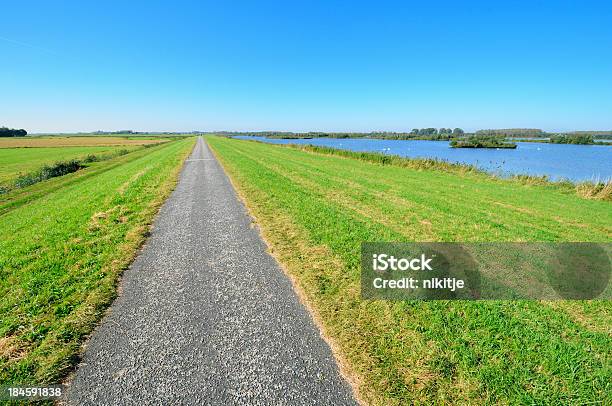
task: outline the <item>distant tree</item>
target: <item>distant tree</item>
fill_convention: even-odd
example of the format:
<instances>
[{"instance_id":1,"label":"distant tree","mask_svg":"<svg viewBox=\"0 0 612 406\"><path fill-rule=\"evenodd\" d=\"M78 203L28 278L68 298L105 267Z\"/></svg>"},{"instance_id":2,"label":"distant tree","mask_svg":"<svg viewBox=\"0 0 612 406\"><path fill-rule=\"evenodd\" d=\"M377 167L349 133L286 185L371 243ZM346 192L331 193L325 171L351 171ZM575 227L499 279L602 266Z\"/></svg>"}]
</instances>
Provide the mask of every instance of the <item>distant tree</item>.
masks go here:
<instances>
[{"instance_id":1,"label":"distant tree","mask_svg":"<svg viewBox=\"0 0 612 406\"><path fill-rule=\"evenodd\" d=\"M418 135L430 135L437 134L437 129L433 128L421 128L423 129L418 129L417 132Z\"/></svg>"},{"instance_id":2,"label":"distant tree","mask_svg":"<svg viewBox=\"0 0 612 406\"><path fill-rule=\"evenodd\" d=\"M588 134L570 134L568 135L564 135L554 136L550 137L550 142L560 144L573 144L592 145L595 143L592 135Z\"/></svg>"},{"instance_id":3,"label":"distant tree","mask_svg":"<svg viewBox=\"0 0 612 406\"><path fill-rule=\"evenodd\" d=\"M456 128L451 132L455 135L463 135L464 133L464 131L460 128Z\"/></svg>"},{"instance_id":4,"label":"distant tree","mask_svg":"<svg viewBox=\"0 0 612 406\"><path fill-rule=\"evenodd\" d=\"M499 135L509 137L543 137L547 135L540 129L515 128L516 129L491 129L479 130L474 134L480 135L491 136L495 136Z\"/></svg>"},{"instance_id":5,"label":"distant tree","mask_svg":"<svg viewBox=\"0 0 612 406\"><path fill-rule=\"evenodd\" d=\"M0 137L22 137L27 135L27 131L23 129L12 129L5 127L0 127Z\"/></svg>"}]
</instances>

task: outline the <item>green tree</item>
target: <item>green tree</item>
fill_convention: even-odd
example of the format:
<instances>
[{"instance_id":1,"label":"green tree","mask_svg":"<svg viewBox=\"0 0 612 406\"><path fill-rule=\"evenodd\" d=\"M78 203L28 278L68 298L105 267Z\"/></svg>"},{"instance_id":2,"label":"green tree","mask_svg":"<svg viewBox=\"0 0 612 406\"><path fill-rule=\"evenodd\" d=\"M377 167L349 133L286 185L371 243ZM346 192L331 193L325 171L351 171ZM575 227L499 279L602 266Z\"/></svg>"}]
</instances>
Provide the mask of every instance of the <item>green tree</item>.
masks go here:
<instances>
[{"instance_id":1,"label":"green tree","mask_svg":"<svg viewBox=\"0 0 612 406\"><path fill-rule=\"evenodd\" d=\"M5 127L0 127L0 137L22 137L26 135L27 135L27 131L23 129L12 129Z\"/></svg>"}]
</instances>

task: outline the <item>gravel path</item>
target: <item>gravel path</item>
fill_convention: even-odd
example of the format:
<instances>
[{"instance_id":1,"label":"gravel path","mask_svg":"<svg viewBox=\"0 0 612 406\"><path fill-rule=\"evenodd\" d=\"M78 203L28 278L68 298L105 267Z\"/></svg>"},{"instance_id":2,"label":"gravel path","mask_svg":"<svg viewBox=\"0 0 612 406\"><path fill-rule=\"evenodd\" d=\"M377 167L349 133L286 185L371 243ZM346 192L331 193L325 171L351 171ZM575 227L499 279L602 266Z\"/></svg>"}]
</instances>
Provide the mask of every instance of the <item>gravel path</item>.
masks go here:
<instances>
[{"instance_id":1,"label":"gravel path","mask_svg":"<svg viewBox=\"0 0 612 406\"><path fill-rule=\"evenodd\" d=\"M120 295L88 343L84 357L67 392L67 403L76 405L169 404L288 404L355 404L350 387L341 377L329 347L322 339L310 316L297 298L288 279L271 256L220 165L200 137L192 155L186 162L176 189L162 208L145 247L122 279Z\"/></svg>"}]
</instances>

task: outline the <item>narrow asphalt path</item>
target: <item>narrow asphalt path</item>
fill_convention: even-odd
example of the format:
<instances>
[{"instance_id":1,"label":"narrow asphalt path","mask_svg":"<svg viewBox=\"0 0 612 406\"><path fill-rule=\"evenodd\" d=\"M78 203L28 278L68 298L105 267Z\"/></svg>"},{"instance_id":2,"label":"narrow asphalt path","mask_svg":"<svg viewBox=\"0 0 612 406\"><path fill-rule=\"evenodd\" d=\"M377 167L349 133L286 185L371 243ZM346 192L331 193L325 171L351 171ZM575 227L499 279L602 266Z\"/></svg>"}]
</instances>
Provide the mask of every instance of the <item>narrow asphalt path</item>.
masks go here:
<instances>
[{"instance_id":1,"label":"narrow asphalt path","mask_svg":"<svg viewBox=\"0 0 612 406\"><path fill-rule=\"evenodd\" d=\"M169 404L288 404L355 404L350 387L339 374L334 358L308 313L298 300L288 279L271 256L220 165L200 137L191 156L186 162L176 189L162 208L145 247L122 279L120 295L88 343L84 357L67 392L67 403L76 405Z\"/></svg>"}]
</instances>

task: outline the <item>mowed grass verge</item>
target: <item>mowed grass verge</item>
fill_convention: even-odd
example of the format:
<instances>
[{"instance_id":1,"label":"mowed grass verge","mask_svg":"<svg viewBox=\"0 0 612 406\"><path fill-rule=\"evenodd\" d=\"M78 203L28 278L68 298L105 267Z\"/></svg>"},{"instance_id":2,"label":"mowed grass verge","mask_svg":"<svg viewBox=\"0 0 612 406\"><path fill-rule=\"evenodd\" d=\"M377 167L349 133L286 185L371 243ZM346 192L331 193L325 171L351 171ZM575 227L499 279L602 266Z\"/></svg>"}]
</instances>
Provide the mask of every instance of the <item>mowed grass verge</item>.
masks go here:
<instances>
[{"instance_id":1,"label":"mowed grass verge","mask_svg":"<svg viewBox=\"0 0 612 406\"><path fill-rule=\"evenodd\" d=\"M138 150L65 176L46 181L3 196L0 202L0 385L17 384L36 385L58 383L76 362L83 340L92 330L116 295L116 283L121 272L129 265L147 233L151 222L161 204L174 188L183 161L191 151L194 141L192 137Z\"/></svg>"},{"instance_id":2,"label":"mowed grass verge","mask_svg":"<svg viewBox=\"0 0 612 406\"><path fill-rule=\"evenodd\" d=\"M505 301L471 302L462 301L404 302L364 301L360 299L359 268L361 241L612 241L612 207L609 202L589 200L550 187L497 181L479 173L458 174L435 170L417 170L273 145L208 136L207 141L223 165L260 227L274 254L285 267L337 353L344 370L354 380L359 397L367 404L560 404L611 403L612 306L609 301L571 302Z\"/></svg>"}]
</instances>

